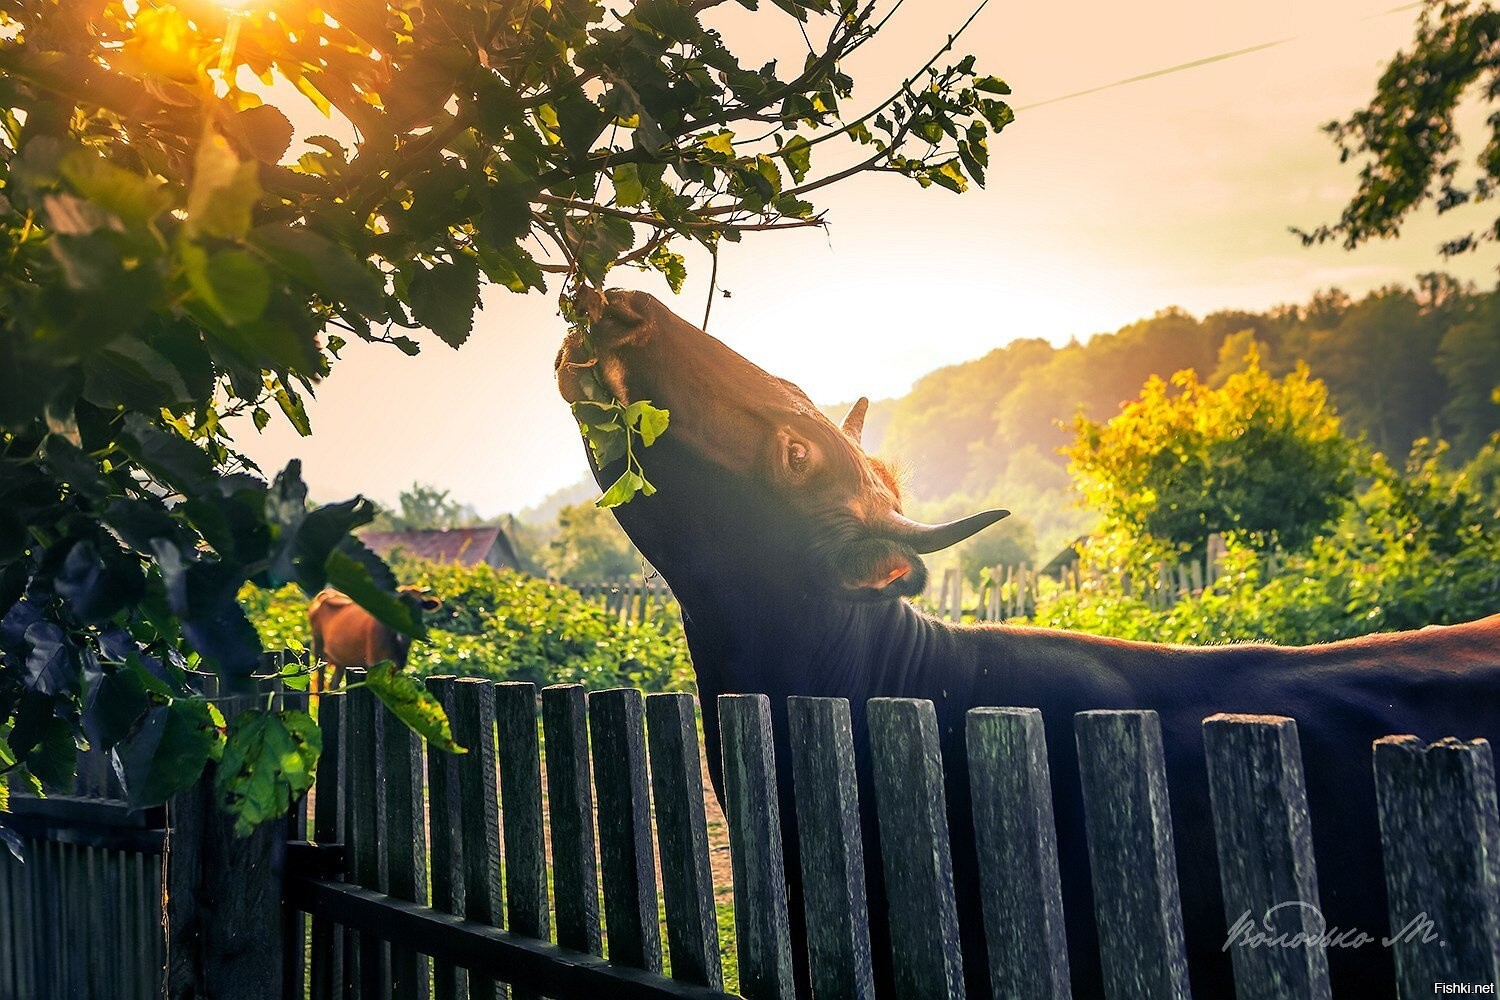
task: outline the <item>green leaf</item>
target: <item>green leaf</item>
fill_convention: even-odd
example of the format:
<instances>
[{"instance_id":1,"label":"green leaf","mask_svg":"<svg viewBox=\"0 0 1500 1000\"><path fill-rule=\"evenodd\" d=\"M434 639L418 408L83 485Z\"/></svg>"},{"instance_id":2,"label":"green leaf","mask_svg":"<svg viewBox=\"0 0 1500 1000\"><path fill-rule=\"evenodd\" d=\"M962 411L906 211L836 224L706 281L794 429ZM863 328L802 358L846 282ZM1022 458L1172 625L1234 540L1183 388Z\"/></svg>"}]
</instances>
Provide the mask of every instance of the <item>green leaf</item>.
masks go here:
<instances>
[{"instance_id":1,"label":"green leaf","mask_svg":"<svg viewBox=\"0 0 1500 1000\"><path fill-rule=\"evenodd\" d=\"M219 747L222 737L208 703L182 699L152 709L147 713L142 725L117 747L129 799L136 806L158 805L191 786L201 774L206 763Z\"/></svg>"},{"instance_id":2,"label":"green leaf","mask_svg":"<svg viewBox=\"0 0 1500 1000\"><path fill-rule=\"evenodd\" d=\"M210 135L200 145L194 163L194 173L188 196L185 234L192 239L204 237L243 238L250 229L252 211L261 194L257 165L254 161L242 163L229 144L221 135Z\"/></svg>"},{"instance_id":3,"label":"green leaf","mask_svg":"<svg viewBox=\"0 0 1500 1000\"><path fill-rule=\"evenodd\" d=\"M77 747L70 725L62 719L54 717L45 722L39 743L25 756L25 768L50 790L65 793L72 791L76 769Z\"/></svg>"},{"instance_id":4,"label":"green leaf","mask_svg":"<svg viewBox=\"0 0 1500 1000\"><path fill-rule=\"evenodd\" d=\"M196 244L187 243L180 248L184 272L195 292L230 326L241 326L259 319L265 311L271 292L271 278L263 263L247 251L236 249L208 252Z\"/></svg>"},{"instance_id":5,"label":"green leaf","mask_svg":"<svg viewBox=\"0 0 1500 1000\"><path fill-rule=\"evenodd\" d=\"M1011 89L1003 80L991 75L973 80L975 89L988 93L1007 95L1011 94Z\"/></svg>"},{"instance_id":6,"label":"green leaf","mask_svg":"<svg viewBox=\"0 0 1500 1000\"><path fill-rule=\"evenodd\" d=\"M60 172L73 188L91 202L112 213L131 227L144 227L172 205L172 197L159 179L147 177L122 168L91 151L76 150L63 157Z\"/></svg>"},{"instance_id":7,"label":"green leaf","mask_svg":"<svg viewBox=\"0 0 1500 1000\"><path fill-rule=\"evenodd\" d=\"M294 135L294 129L288 117L273 105L262 105L240 111L226 123L233 136L250 155L259 161L270 164L276 164L286 152Z\"/></svg>"},{"instance_id":8,"label":"green leaf","mask_svg":"<svg viewBox=\"0 0 1500 1000\"><path fill-rule=\"evenodd\" d=\"M669 286L674 293L681 293L687 275L685 259L682 254L670 250L664 245L651 252L648 263L656 270L665 276Z\"/></svg>"},{"instance_id":9,"label":"green leaf","mask_svg":"<svg viewBox=\"0 0 1500 1000\"><path fill-rule=\"evenodd\" d=\"M799 134L794 136L783 146L781 151L795 182L800 183L804 180L810 168L811 150L811 144L806 138Z\"/></svg>"},{"instance_id":10,"label":"green leaf","mask_svg":"<svg viewBox=\"0 0 1500 1000\"><path fill-rule=\"evenodd\" d=\"M284 385L280 385L275 392L275 399L282 411L297 431L300 436L306 437L312 435L310 421L301 398L295 391Z\"/></svg>"},{"instance_id":11,"label":"green leaf","mask_svg":"<svg viewBox=\"0 0 1500 1000\"><path fill-rule=\"evenodd\" d=\"M381 588L372 576L368 567L340 547L329 554L325 565L327 584L346 594L380 622L407 635L421 636L426 633L419 615L414 614L411 608L390 591Z\"/></svg>"},{"instance_id":12,"label":"green leaf","mask_svg":"<svg viewBox=\"0 0 1500 1000\"><path fill-rule=\"evenodd\" d=\"M731 158L735 155L733 143L734 133L726 130L704 137L702 141L704 147L710 151Z\"/></svg>"},{"instance_id":13,"label":"green leaf","mask_svg":"<svg viewBox=\"0 0 1500 1000\"><path fill-rule=\"evenodd\" d=\"M460 746L454 741L448 720L442 706L416 676L399 672L393 663L370 668L366 676L366 684L401 721L424 738L430 745L452 753L466 753L467 749Z\"/></svg>"},{"instance_id":14,"label":"green leaf","mask_svg":"<svg viewBox=\"0 0 1500 1000\"><path fill-rule=\"evenodd\" d=\"M472 257L460 253L450 262L435 264L428 268L417 267L411 278L408 290L414 318L438 336L451 347L458 348L467 340L472 330L474 312L477 307L479 275L478 262Z\"/></svg>"},{"instance_id":15,"label":"green leaf","mask_svg":"<svg viewBox=\"0 0 1500 1000\"><path fill-rule=\"evenodd\" d=\"M956 193L963 193L967 188L967 180L964 176L956 160L949 160L927 171L926 176L936 184Z\"/></svg>"},{"instance_id":16,"label":"green leaf","mask_svg":"<svg viewBox=\"0 0 1500 1000\"><path fill-rule=\"evenodd\" d=\"M295 710L271 712L244 711L231 722L215 776L215 790L221 807L236 817L235 830L239 836L246 836L259 824L282 815L312 786L322 746L321 733L316 722L306 713Z\"/></svg>"},{"instance_id":17,"label":"green leaf","mask_svg":"<svg viewBox=\"0 0 1500 1000\"><path fill-rule=\"evenodd\" d=\"M384 280L346 248L304 227L275 225L258 227L250 233L249 240L264 251L279 269L318 293L319 297L332 304L341 304L371 320L382 320L388 317L384 302Z\"/></svg>"},{"instance_id":18,"label":"green leaf","mask_svg":"<svg viewBox=\"0 0 1500 1000\"><path fill-rule=\"evenodd\" d=\"M645 190L636 165L631 162L616 167L612 175L616 198L616 204L622 207L634 207L641 204L645 196Z\"/></svg>"},{"instance_id":19,"label":"green leaf","mask_svg":"<svg viewBox=\"0 0 1500 1000\"><path fill-rule=\"evenodd\" d=\"M628 407L626 413L627 423L638 431L644 446L650 446L667 428L669 421L669 410L654 407L649 400L639 400Z\"/></svg>"},{"instance_id":20,"label":"green leaf","mask_svg":"<svg viewBox=\"0 0 1500 1000\"><path fill-rule=\"evenodd\" d=\"M611 508L619 506L630 501L638 491L644 490L648 485L643 477L628 468L595 503L597 507Z\"/></svg>"}]
</instances>

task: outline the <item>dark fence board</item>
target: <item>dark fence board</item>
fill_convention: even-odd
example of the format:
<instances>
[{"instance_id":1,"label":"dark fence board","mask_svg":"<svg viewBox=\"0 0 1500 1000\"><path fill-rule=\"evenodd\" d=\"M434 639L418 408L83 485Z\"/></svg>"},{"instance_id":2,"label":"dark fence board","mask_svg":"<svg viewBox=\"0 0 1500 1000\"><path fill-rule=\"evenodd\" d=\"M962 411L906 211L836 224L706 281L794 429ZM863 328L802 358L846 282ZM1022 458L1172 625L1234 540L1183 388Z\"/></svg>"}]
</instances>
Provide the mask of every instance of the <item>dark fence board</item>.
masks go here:
<instances>
[{"instance_id":1,"label":"dark fence board","mask_svg":"<svg viewBox=\"0 0 1500 1000\"><path fill-rule=\"evenodd\" d=\"M1402 997L1431 996L1434 983L1493 984L1500 981L1500 833L1492 752L1487 741L1445 739L1427 746L1411 735L1378 739L1374 751L1375 776L1398 985Z\"/></svg>"},{"instance_id":2,"label":"dark fence board","mask_svg":"<svg viewBox=\"0 0 1500 1000\"><path fill-rule=\"evenodd\" d=\"M1086 829L1093 879L1106 993L1114 1000L1186 1000L1190 996L1159 719L1155 712L1127 711L1079 712L1075 724L1084 796Z\"/></svg>"},{"instance_id":3,"label":"dark fence board","mask_svg":"<svg viewBox=\"0 0 1500 1000\"><path fill-rule=\"evenodd\" d=\"M381 890L379 801L380 792L377 726L378 712L384 710L373 691L358 686L345 695L346 750L348 761L348 779L345 786L349 868L350 879L356 884L376 891ZM375 1000L389 995L388 945L379 938L365 934L356 941L356 976L361 1000ZM365 672L352 669L347 673L351 685L361 682Z\"/></svg>"},{"instance_id":4,"label":"dark fence board","mask_svg":"<svg viewBox=\"0 0 1500 1000\"><path fill-rule=\"evenodd\" d=\"M599 902L587 729L587 699L582 685L560 685L544 688L541 694L545 742L553 872L553 891L558 943L564 947L602 957L603 952L600 929Z\"/></svg>"},{"instance_id":5,"label":"dark fence board","mask_svg":"<svg viewBox=\"0 0 1500 1000\"><path fill-rule=\"evenodd\" d=\"M505 682L495 687L495 704L504 846L506 906L511 931L545 941L551 938L542 811L542 784L538 735L536 686L528 682ZM517 990L512 994L518 998L534 996Z\"/></svg>"},{"instance_id":6,"label":"dark fence board","mask_svg":"<svg viewBox=\"0 0 1500 1000\"><path fill-rule=\"evenodd\" d=\"M1043 721L1039 711L1031 708L976 708L967 713L966 735L971 785L971 799L980 869L982 903L988 946L993 996L1021 1000L1066 1000L1072 995L1058 867L1058 852Z\"/></svg>"},{"instance_id":7,"label":"dark fence board","mask_svg":"<svg viewBox=\"0 0 1500 1000\"><path fill-rule=\"evenodd\" d=\"M450 723L455 741L468 751L459 757L459 835L464 885L464 915L467 919L502 928L500 839L494 728L494 689L491 681L466 677L454 681L455 707ZM472 1000L493 1000L503 992L494 980L470 974L469 993Z\"/></svg>"},{"instance_id":8,"label":"dark fence board","mask_svg":"<svg viewBox=\"0 0 1500 1000\"><path fill-rule=\"evenodd\" d=\"M931 702L912 699L878 698L867 702L881 848L887 896L893 902L888 911L897 992L904 998L962 998L965 991L935 708Z\"/></svg>"},{"instance_id":9,"label":"dark fence board","mask_svg":"<svg viewBox=\"0 0 1500 1000\"><path fill-rule=\"evenodd\" d=\"M394 714L382 707L379 714L384 772L384 812L380 851L384 863L386 892L393 897L423 904L427 902L427 854L423 815L424 782L421 739ZM428 996L429 980L427 959L398 941L391 947L392 977L392 995L413 1000L424 1000Z\"/></svg>"},{"instance_id":10,"label":"dark fence board","mask_svg":"<svg viewBox=\"0 0 1500 1000\"><path fill-rule=\"evenodd\" d=\"M610 960L654 972L661 972L661 952L650 819L650 810L641 691L622 688L592 692L588 697L598 821L608 954Z\"/></svg>"},{"instance_id":11,"label":"dark fence board","mask_svg":"<svg viewBox=\"0 0 1500 1000\"><path fill-rule=\"evenodd\" d=\"M769 703L765 695L720 695L718 705L722 745L726 820L730 838L741 994L752 1000L790 1000L794 995L787 894Z\"/></svg>"},{"instance_id":12,"label":"dark fence board","mask_svg":"<svg viewBox=\"0 0 1500 1000\"><path fill-rule=\"evenodd\" d=\"M1220 714L1205 720L1204 729L1210 792L1229 940L1241 940L1230 947L1238 1000L1328 1000L1331 996L1326 949L1320 946L1283 947L1248 944L1235 929L1244 927L1254 934L1301 936L1303 940L1315 940L1323 933L1309 816L1297 728L1290 718Z\"/></svg>"},{"instance_id":13,"label":"dark fence board","mask_svg":"<svg viewBox=\"0 0 1500 1000\"><path fill-rule=\"evenodd\" d=\"M721 989L723 984L708 841L694 698L686 693L663 693L646 696L646 711L651 777L672 978Z\"/></svg>"},{"instance_id":14,"label":"dark fence board","mask_svg":"<svg viewBox=\"0 0 1500 1000\"><path fill-rule=\"evenodd\" d=\"M788 702L791 755L811 987L816 998L864 1000L874 997L863 850L859 823L857 782L849 705L846 699L793 697Z\"/></svg>"},{"instance_id":15,"label":"dark fence board","mask_svg":"<svg viewBox=\"0 0 1500 1000\"><path fill-rule=\"evenodd\" d=\"M343 737L341 704L344 699L319 696L317 703L318 720L323 742L313 793L312 839L321 844L342 843L340 829L342 785ZM342 963L343 933L325 919L314 917L310 921L310 950L308 974L310 1000L333 1000L342 994Z\"/></svg>"},{"instance_id":16,"label":"dark fence board","mask_svg":"<svg viewBox=\"0 0 1500 1000\"><path fill-rule=\"evenodd\" d=\"M461 756L428 747L427 762L431 902L434 909L444 913L462 915L464 910L462 823L459 796L460 787L459 770ZM439 960L433 962L433 993L435 1000L467 1000L466 974L455 965ZM455 677L446 675L427 677L425 685L442 706L451 723L456 713Z\"/></svg>"}]
</instances>

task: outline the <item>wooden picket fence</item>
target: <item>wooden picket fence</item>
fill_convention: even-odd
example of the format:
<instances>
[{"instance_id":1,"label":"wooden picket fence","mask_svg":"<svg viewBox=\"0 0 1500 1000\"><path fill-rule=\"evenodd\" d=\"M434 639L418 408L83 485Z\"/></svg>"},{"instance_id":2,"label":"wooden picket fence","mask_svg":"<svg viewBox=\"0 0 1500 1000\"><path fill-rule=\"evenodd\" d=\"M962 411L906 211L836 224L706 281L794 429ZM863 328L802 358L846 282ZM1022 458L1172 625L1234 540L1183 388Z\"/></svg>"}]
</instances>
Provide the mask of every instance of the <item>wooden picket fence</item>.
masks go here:
<instances>
[{"instance_id":1,"label":"wooden picket fence","mask_svg":"<svg viewBox=\"0 0 1500 1000\"><path fill-rule=\"evenodd\" d=\"M959 569L950 567L933 577L920 601L927 612L949 621L996 621L1031 617L1036 610L1044 579L1051 578L1057 588L1075 593L1097 585L1106 578L1100 574L1084 571L1076 563L1060 566L1054 576L1028 564L990 566L977 587L966 580ZM1218 535L1210 536L1206 558L1156 566L1153 574L1145 579L1124 573L1110 580L1126 597L1136 596L1154 610L1167 610L1184 598L1199 593L1222 577L1224 544ZM1274 551L1261 556L1262 579L1274 577L1281 557Z\"/></svg>"},{"instance_id":2,"label":"wooden picket fence","mask_svg":"<svg viewBox=\"0 0 1500 1000\"><path fill-rule=\"evenodd\" d=\"M277 971L287 1000L399 998L724 998L696 715L691 696L453 678L428 679L468 754L432 753L365 688L323 700L324 754L316 792L287 826L286 869L252 859L238 876L270 880L252 964ZM161 865L161 811L130 811L107 772L89 763L74 797L15 801L5 824L23 839L24 865L0 848L0 1000L161 996L164 963L162 887L184 906L194 902ZM1500 829L1489 744L1393 736L1375 744L1374 767L1384 859L1392 927L1423 917L1444 948L1403 937L1394 947L1402 997L1430 996L1433 982L1493 983L1500 979ZM1105 984L1110 998L1186 997L1187 974L1160 726L1154 712L1097 711L1075 717ZM1070 996L1048 766L1041 715L1031 708L978 708L967 713L967 749L993 995L1057 1000ZM961 997L962 971L937 720L931 702L880 698L867 703L877 817L890 905L887 930L901 997ZM850 705L842 699L792 698L788 704L793 792L814 996L870 996L873 979ZM1317 906L1317 883L1297 729L1292 719L1218 715L1204 721L1211 803L1227 914L1259 913L1294 900ZM740 995L751 999L793 997L792 951L769 701L758 694L719 699ZM1239 998L1330 997L1326 956L1320 948L1234 948ZM1280 906L1299 921L1278 930L1317 936L1315 908ZM203 821L174 801L172 824ZM227 849L248 849L225 830Z\"/></svg>"},{"instance_id":3,"label":"wooden picket fence","mask_svg":"<svg viewBox=\"0 0 1500 1000\"><path fill-rule=\"evenodd\" d=\"M566 581L553 581L574 589L587 600L602 605L607 612L625 621L640 621L650 619L657 610L664 607L674 600L670 590L660 578L635 577L621 580L572 582Z\"/></svg>"},{"instance_id":4,"label":"wooden picket fence","mask_svg":"<svg viewBox=\"0 0 1500 1000\"><path fill-rule=\"evenodd\" d=\"M319 846L304 845L286 899L311 919L296 925L289 951L308 954L306 997L499 997L593 998L723 998L694 704L689 695L551 687L468 678L430 678L467 755L429 753L364 689L324 705L325 752L311 833ZM1489 744L1391 737L1377 743L1373 755L1393 927L1423 912L1447 947L1398 941L1395 956L1403 996L1429 996L1434 982L1495 982L1500 973L1500 832ZM1107 992L1113 998L1187 996L1187 971L1159 721L1152 711L1099 711L1078 714L1076 727ZM967 749L994 996L1062 999L1070 995L1047 756L1041 717L1033 708L977 708L967 715ZM960 997L964 990L937 719L930 701L875 698L867 706L895 973L902 997ZM872 970L850 708L843 699L792 698L789 705L795 805L814 997L872 997ZM1296 725L1291 719L1219 715L1204 721L1207 762L1227 912L1262 912L1289 901L1317 904L1316 875ZM762 695L728 695L719 699L740 992L753 1000L793 997L792 956L769 701ZM1239 997L1330 996L1325 952L1311 948L1235 949L1234 971ZM670 977L663 975L654 821ZM1305 922L1314 909L1281 907ZM286 995L303 997L301 971Z\"/></svg>"},{"instance_id":5,"label":"wooden picket fence","mask_svg":"<svg viewBox=\"0 0 1500 1000\"><path fill-rule=\"evenodd\" d=\"M164 948L160 929L164 810L130 808L107 759L99 753L80 754L78 779L71 794L39 798L13 788L10 813L0 816L10 835L0 840L0 1000L61 997L70 1000L153 1000L160 996Z\"/></svg>"}]
</instances>

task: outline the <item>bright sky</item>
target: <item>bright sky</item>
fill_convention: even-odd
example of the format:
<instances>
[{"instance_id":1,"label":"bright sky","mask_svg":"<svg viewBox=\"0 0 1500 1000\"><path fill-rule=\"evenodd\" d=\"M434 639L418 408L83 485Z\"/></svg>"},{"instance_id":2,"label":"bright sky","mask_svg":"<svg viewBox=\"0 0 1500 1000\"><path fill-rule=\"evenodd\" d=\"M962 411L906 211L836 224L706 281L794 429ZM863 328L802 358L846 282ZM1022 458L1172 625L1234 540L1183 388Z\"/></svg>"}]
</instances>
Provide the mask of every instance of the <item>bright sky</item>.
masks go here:
<instances>
[{"instance_id":1,"label":"bright sky","mask_svg":"<svg viewBox=\"0 0 1500 1000\"><path fill-rule=\"evenodd\" d=\"M1336 285L1353 295L1442 266L1434 247L1464 224L1457 216L1416 220L1398 240L1348 253L1334 246L1305 250L1287 228L1331 221L1353 190L1355 176L1317 126L1367 102L1384 61L1410 40L1416 9L1392 10L1391 0L1260 0L1256 3L1206 4L1199 0L1033 4L993 0L956 47L1011 84L1017 109L1096 86L1280 39L1286 44L1026 111L992 144L989 186L958 196L889 176L865 177L819 192L831 229L753 236L720 252L719 284L733 295L714 302L709 330L744 354L824 402L902 394L920 375L1025 336L1081 340L1177 304L1199 315L1221 308L1260 309ZM487 516L521 509L586 472L577 430L552 382L552 360L564 331L552 293L521 298L502 289L487 291L472 340L456 353L429 335L415 360L378 346L352 343L310 407L315 436L302 440L278 420L261 436L245 424L238 443L269 472L299 456L315 497L326 501L362 493L388 503L414 481L433 483ZM909 2L852 68L864 106L926 60L971 9L955 0ZM800 37L762 37L772 8L756 16L728 3L711 14L747 65L776 55L801 61ZM690 283L673 307L696 323L704 313L708 260L689 257ZM1487 286L1495 280L1493 255L1480 253L1447 263L1447 270ZM613 279L672 299L663 282L623 269Z\"/></svg>"}]
</instances>

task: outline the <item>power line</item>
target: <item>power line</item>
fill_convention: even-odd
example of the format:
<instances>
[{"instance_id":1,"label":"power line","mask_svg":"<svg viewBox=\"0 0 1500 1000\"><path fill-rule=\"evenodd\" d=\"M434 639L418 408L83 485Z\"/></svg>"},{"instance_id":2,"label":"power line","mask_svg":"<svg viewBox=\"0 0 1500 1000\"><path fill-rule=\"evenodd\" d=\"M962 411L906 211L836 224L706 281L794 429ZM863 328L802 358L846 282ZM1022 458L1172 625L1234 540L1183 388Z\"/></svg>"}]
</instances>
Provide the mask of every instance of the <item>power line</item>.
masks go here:
<instances>
[{"instance_id":1,"label":"power line","mask_svg":"<svg viewBox=\"0 0 1500 1000\"><path fill-rule=\"evenodd\" d=\"M1131 84L1199 67L1280 46L1307 36L1308 33L1290 36L1194 60L1166 68L1133 76L1109 83L1015 108L1016 111L1026 111ZM1353 19L1357 21L1366 21L1418 8L1424 6L1423 0L1419 0Z\"/></svg>"}]
</instances>

